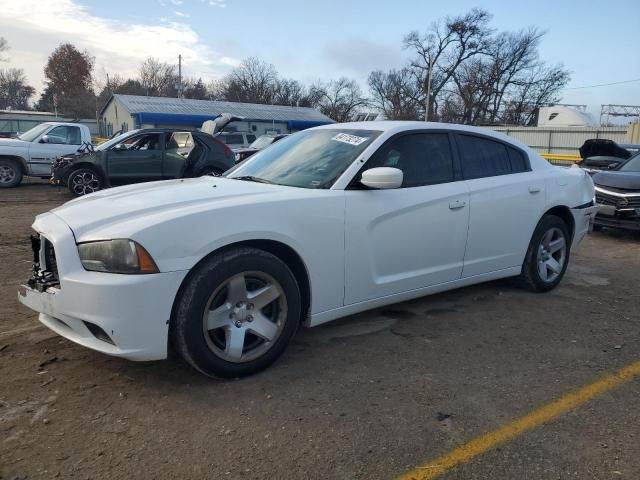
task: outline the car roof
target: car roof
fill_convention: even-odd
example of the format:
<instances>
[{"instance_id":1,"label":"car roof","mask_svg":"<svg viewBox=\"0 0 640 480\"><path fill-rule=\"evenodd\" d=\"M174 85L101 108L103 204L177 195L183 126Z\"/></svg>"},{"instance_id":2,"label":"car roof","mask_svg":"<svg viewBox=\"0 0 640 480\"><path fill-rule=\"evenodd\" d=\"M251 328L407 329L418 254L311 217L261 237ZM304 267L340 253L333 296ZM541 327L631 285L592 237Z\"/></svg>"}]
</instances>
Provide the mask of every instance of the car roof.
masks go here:
<instances>
[{"instance_id":1,"label":"car roof","mask_svg":"<svg viewBox=\"0 0 640 480\"><path fill-rule=\"evenodd\" d=\"M447 123L416 121L401 121L384 120L380 121L368 121L356 122L336 123L315 127L312 129L340 129L363 130L371 130L385 132L392 134L413 130L437 130L441 129L466 133L472 133L495 138L498 140L507 142L525 149L530 150L528 146L511 136L486 128L466 125Z\"/></svg>"}]
</instances>

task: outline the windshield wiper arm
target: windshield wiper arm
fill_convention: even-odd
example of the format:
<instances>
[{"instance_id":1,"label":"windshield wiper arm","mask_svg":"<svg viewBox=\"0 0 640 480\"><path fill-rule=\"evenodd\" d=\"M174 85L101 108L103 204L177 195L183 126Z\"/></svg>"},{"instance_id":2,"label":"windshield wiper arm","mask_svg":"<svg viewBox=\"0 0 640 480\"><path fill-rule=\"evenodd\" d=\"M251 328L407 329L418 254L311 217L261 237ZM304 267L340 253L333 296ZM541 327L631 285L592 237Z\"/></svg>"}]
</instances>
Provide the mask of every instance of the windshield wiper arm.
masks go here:
<instances>
[{"instance_id":1,"label":"windshield wiper arm","mask_svg":"<svg viewBox=\"0 0 640 480\"><path fill-rule=\"evenodd\" d=\"M231 177L229 178L240 180L251 181L259 183L272 184L276 184L273 182L259 177L251 176L248 175L246 176Z\"/></svg>"}]
</instances>

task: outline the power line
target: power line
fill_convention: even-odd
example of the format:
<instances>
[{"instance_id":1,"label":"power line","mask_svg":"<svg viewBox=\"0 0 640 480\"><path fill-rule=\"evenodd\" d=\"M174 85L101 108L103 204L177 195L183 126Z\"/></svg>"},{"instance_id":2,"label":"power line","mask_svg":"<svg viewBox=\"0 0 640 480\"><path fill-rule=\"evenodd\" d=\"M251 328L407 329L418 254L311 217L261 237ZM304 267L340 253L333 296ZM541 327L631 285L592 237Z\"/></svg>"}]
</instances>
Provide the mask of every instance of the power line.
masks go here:
<instances>
[{"instance_id":1,"label":"power line","mask_svg":"<svg viewBox=\"0 0 640 480\"><path fill-rule=\"evenodd\" d=\"M608 83L598 84L585 86L573 87L569 87L563 89L565 90L569 90L584 89L604 86L608 86L622 84L638 82L640 81L640 77L636 79L628 80Z\"/></svg>"}]
</instances>

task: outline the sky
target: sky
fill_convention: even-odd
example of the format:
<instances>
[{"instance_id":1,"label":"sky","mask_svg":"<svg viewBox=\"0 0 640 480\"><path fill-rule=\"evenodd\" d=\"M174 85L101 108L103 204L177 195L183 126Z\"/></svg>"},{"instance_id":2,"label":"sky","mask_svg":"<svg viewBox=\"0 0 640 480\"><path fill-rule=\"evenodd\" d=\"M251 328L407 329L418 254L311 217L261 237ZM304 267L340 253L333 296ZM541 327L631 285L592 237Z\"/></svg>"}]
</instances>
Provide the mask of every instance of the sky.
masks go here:
<instances>
[{"instance_id":1,"label":"sky","mask_svg":"<svg viewBox=\"0 0 640 480\"><path fill-rule=\"evenodd\" d=\"M184 75L208 80L221 77L247 57L256 56L274 65L281 75L308 83L345 76L355 78L364 88L370 70L402 67L408 60L411 53L402 49L402 39L410 30L424 31L436 19L465 13L473 7L482 7L494 15L490 25L497 30L515 30L535 26L547 32L540 45L541 59L550 64L563 64L571 73L572 80L562 94L563 103L587 104L591 113L598 116L601 104L623 104L640 105L640 39L637 34L640 17L640 0L619 0L605 4L593 0L481 1L453 0L446 2L430 0L397 0L393 2L370 0L325 0L321 2L297 0L100 0L0 0L0 34L10 42L9 61L0 65L23 68L32 86L41 91L43 87L43 69L48 56L60 43L70 42L94 56L96 85L103 85L106 73L134 76L140 63L149 55L176 64L178 54L182 54ZM594 85L628 81L638 81L598 87Z\"/></svg>"}]
</instances>

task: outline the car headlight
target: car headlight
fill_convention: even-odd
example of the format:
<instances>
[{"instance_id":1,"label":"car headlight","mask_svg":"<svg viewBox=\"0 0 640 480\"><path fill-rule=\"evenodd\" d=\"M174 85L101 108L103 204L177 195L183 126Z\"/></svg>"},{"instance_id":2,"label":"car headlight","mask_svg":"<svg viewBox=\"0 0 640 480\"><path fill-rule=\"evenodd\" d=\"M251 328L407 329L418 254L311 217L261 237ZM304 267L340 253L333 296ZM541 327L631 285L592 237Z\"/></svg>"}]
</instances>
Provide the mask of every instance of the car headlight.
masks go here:
<instances>
[{"instance_id":1,"label":"car headlight","mask_svg":"<svg viewBox=\"0 0 640 480\"><path fill-rule=\"evenodd\" d=\"M81 262L83 266L86 270L104 272L126 274L138 274L159 273L158 268L149 253L140 244L128 239L114 239L116 240L99 241L82 243L78 244L78 250Z\"/></svg>"}]
</instances>

